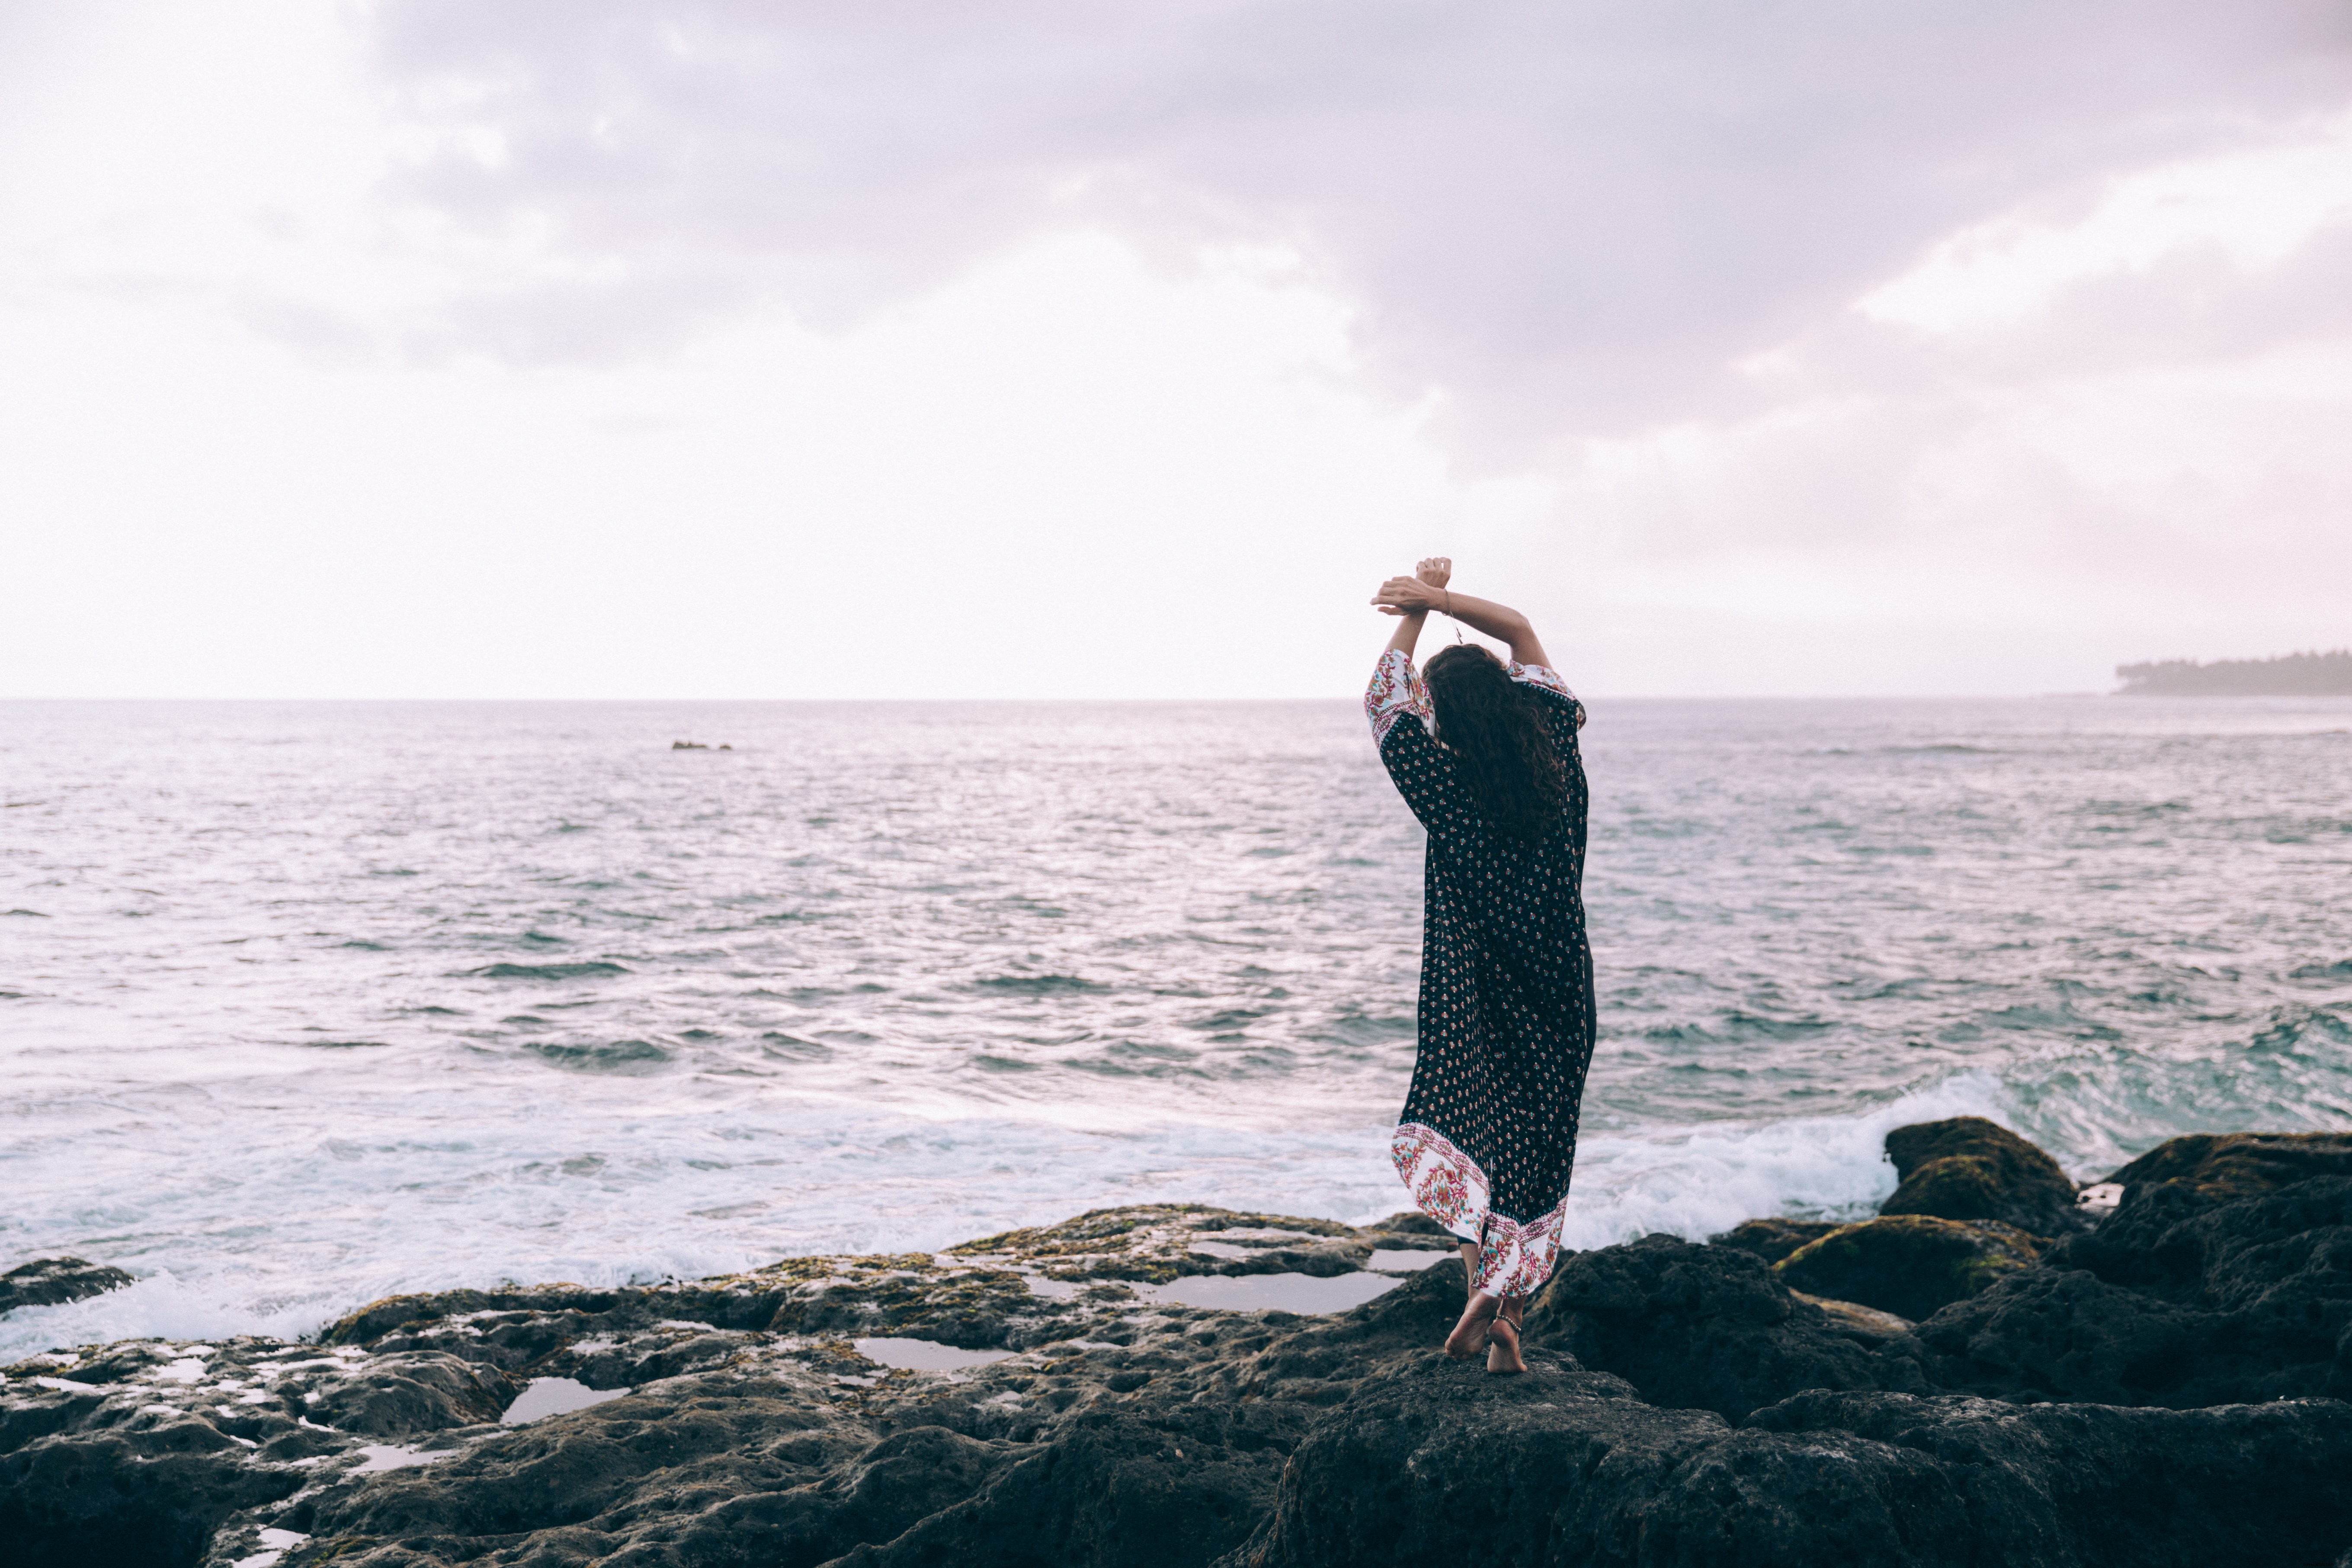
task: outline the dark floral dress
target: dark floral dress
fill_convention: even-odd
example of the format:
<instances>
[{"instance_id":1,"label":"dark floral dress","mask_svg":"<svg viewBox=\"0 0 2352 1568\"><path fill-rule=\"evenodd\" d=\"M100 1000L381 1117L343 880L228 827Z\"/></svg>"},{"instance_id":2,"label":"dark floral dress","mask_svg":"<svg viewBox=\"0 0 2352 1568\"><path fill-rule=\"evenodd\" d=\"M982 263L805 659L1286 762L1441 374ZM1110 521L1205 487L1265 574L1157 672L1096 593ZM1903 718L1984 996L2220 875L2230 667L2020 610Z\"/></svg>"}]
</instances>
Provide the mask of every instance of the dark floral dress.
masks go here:
<instances>
[{"instance_id":1,"label":"dark floral dress","mask_svg":"<svg viewBox=\"0 0 2352 1568\"><path fill-rule=\"evenodd\" d=\"M1382 761L1403 798L1427 830L1425 922L1416 1068L1391 1153L1417 1205L1454 1234L1480 1247L1475 1286L1488 1296L1530 1296L1549 1278L1557 1258L1575 1150L1579 1107L1595 1040L1591 963L1580 890L1586 847L1587 786L1576 740L1584 710L1556 673L1541 667L1510 664L1509 672L1542 707L1570 780L1570 802L1558 830L1531 844L1489 827L1451 752L1433 737L1430 704L1407 656L1391 650L1377 667L1364 700Z\"/></svg>"}]
</instances>

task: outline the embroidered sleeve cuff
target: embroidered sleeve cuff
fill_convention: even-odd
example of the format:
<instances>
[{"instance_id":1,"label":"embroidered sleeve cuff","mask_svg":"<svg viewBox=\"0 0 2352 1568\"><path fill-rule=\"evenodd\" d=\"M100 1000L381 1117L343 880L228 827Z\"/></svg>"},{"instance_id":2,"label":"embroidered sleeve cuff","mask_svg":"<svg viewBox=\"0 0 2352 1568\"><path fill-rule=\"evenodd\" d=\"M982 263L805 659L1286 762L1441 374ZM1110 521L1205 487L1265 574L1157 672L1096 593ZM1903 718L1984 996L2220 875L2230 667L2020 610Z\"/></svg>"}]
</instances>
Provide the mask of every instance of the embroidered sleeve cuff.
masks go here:
<instances>
[{"instance_id":1,"label":"embroidered sleeve cuff","mask_svg":"<svg viewBox=\"0 0 2352 1568\"><path fill-rule=\"evenodd\" d=\"M1511 679L1540 687L1573 700L1574 694L1565 681L1556 671L1539 665L1528 665L1513 662L1507 666Z\"/></svg>"},{"instance_id":2,"label":"embroidered sleeve cuff","mask_svg":"<svg viewBox=\"0 0 2352 1568\"><path fill-rule=\"evenodd\" d=\"M1512 679L1553 692L1566 699L1574 706L1576 725L1581 730L1587 717L1585 709L1561 677L1555 671L1546 667L1511 662L1507 668Z\"/></svg>"},{"instance_id":3,"label":"embroidered sleeve cuff","mask_svg":"<svg viewBox=\"0 0 2352 1568\"><path fill-rule=\"evenodd\" d=\"M1399 717L1409 713L1426 721L1431 710L1424 689L1405 653L1392 649L1385 652L1377 665L1364 696L1365 711L1377 743L1383 742Z\"/></svg>"}]
</instances>

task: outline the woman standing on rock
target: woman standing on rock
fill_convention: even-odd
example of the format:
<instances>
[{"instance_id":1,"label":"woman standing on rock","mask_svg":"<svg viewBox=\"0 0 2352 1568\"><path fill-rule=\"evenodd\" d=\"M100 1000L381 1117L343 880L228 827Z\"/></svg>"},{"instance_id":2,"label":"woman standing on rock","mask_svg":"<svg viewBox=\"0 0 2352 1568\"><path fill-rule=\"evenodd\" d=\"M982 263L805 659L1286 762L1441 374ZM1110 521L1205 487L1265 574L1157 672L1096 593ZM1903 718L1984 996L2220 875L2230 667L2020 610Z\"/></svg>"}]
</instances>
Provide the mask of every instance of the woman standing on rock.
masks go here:
<instances>
[{"instance_id":1,"label":"woman standing on rock","mask_svg":"<svg viewBox=\"0 0 2352 1568\"><path fill-rule=\"evenodd\" d=\"M1586 844L1587 788L1576 742L1584 710L1555 672L1527 618L1504 605L1449 592L1451 561L1436 557L1384 584L1371 603L1402 621L1375 669L1364 700L1381 758L1402 797L1427 830L1424 942L1416 1068L1391 1154L1419 1207L1459 1237L1470 1280L1470 1300L1444 1348L1459 1359L1486 1347L1489 1373L1524 1372L1518 1331L1527 1300L1551 1274L1565 1213L1580 1099L1594 1043L1591 965L1580 891ZM1507 666L1477 646L1447 647L1417 677L1411 656L1429 611L1435 610L1510 646Z\"/></svg>"}]
</instances>

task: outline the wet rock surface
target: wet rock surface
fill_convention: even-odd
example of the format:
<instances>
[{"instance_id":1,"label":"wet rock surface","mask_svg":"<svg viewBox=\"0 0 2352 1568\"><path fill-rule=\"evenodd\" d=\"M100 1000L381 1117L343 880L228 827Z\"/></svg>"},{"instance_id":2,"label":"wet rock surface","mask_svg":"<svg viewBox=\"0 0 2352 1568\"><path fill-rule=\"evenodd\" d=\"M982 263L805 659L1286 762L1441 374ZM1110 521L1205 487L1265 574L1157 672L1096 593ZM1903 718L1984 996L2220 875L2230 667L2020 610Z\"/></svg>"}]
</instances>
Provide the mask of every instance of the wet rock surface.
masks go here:
<instances>
[{"instance_id":1,"label":"wet rock surface","mask_svg":"<svg viewBox=\"0 0 2352 1568\"><path fill-rule=\"evenodd\" d=\"M2193 1134L2171 1139L2110 1174L2105 1182L2127 1186L2163 1184L2183 1184L2211 1197L2226 1199L2255 1195L2319 1175L2352 1176L2352 1133L2291 1133Z\"/></svg>"},{"instance_id":2,"label":"wet rock surface","mask_svg":"<svg viewBox=\"0 0 2352 1568\"><path fill-rule=\"evenodd\" d=\"M2051 1249L2038 1267L2019 1271L1979 1297L1946 1309L1918 1327L1941 1384L2002 1395L2179 1407L2312 1395L2352 1396L2352 1177L2332 1176L2301 1181L2260 1195L2220 1202L2183 1184L2138 1188L2096 1230Z\"/></svg>"},{"instance_id":3,"label":"wet rock surface","mask_svg":"<svg viewBox=\"0 0 2352 1568\"><path fill-rule=\"evenodd\" d=\"M732 1565L1458 1563L2328 1563L2352 1544L2352 1178L2323 1175L2225 1200L2185 1182L2137 1182L2096 1229L2049 1242L1981 1291L1915 1321L1848 1299L1790 1289L1791 1252L1658 1237L1567 1258L1526 1321L1529 1374L1498 1379L1436 1352L1463 1300L1451 1237L1414 1215L1368 1227L1178 1205L1109 1210L929 1255L792 1259L742 1275L606 1290L560 1285L400 1298L366 1306L309 1343L128 1342L11 1366L0 1404L0 1539L26 1568L112 1561L213 1568ZM1177 1299L1203 1282L1272 1291L1362 1281L1377 1261L1396 1283L1346 1312L1213 1310ZM1900 1215L1904 1225L2000 1226Z\"/></svg>"},{"instance_id":4,"label":"wet rock surface","mask_svg":"<svg viewBox=\"0 0 2352 1568\"><path fill-rule=\"evenodd\" d=\"M21 1308L68 1303L127 1287L133 1282L131 1276L119 1268L91 1263L75 1257L36 1260L12 1268L0 1277L0 1314Z\"/></svg>"}]
</instances>

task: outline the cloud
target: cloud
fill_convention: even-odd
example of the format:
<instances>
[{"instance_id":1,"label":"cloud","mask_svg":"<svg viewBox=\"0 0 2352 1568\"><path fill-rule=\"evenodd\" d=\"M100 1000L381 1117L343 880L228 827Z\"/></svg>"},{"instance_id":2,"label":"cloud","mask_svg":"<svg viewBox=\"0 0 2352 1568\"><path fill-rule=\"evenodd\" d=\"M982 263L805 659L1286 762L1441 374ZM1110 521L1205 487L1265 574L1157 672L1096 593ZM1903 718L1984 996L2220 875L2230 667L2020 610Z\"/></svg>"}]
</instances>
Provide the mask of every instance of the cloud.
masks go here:
<instances>
[{"instance_id":1,"label":"cloud","mask_svg":"<svg viewBox=\"0 0 2352 1568\"><path fill-rule=\"evenodd\" d=\"M1522 598L1593 690L1707 692L2085 689L2119 659L2342 642L2352 409L2352 19L2329 4L1502 4L1202 0L1119 5L383 0L288 12L274 0L96 0L71 12L1 16L0 230L4 508L51 522L18 550L47 616L0 629L22 690L938 693L940 668L986 689L1040 694L1344 692L1367 618L1349 584L1434 548ZM788 662L768 630L776 585L812 574L893 594L903 658L875 662L848 598L802 610ZM971 668L957 661L1004 605L1046 603L1053 621Z\"/></svg>"},{"instance_id":2,"label":"cloud","mask_svg":"<svg viewBox=\"0 0 2352 1568\"><path fill-rule=\"evenodd\" d=\"M1856 307L1870 318L1942 332L2011 323L2045 305L2070 283L2147 272L2186 253L2204 252L2244 273L2273 268L2322 232L2352 222L2352 115L2340 115L2284 135L2273 145L2154 167L2115 180L2087 213L2066 222L2018 213L1969 227L1939 243L1920 265L1865 295Z\"/></svg>"},{"instance_id":3,"label":"cloud","mask_svg":"<svg viewBox=\"0 0 2352 1568\"><path fill-rule=\"evenodd\" d=\"M1046 228L1102 226L1177 265L1202 243L1246 239L1293 246L1357 310L1368 359L1403 388L1448 387L1468 447L1742 406L1755 391L1730 368L1867 294L1897 317L1966 272L1979 300L1993 271L2052 275L2052 262L1980 230L2005 213L2096 194L2116 172L2202 158L2212 182L2231 181L2230 158L2352 93L2352 28L2340 6L2315 3L1855 5L1700 3L1433 6L1422 0L959 6L903 4L474 4L429 0L376 9L376 60L416 149L397 192L485 233L538 232L557 251L657 272L687 254L754 268L813 320L850 320ZM2109 194L2093 228L2166 197L2135 186ZM593 353L593 331L548 336L553 352ZM626 353L647 330L643 315L610 348Z\"/></svg>"}]
</instances>

